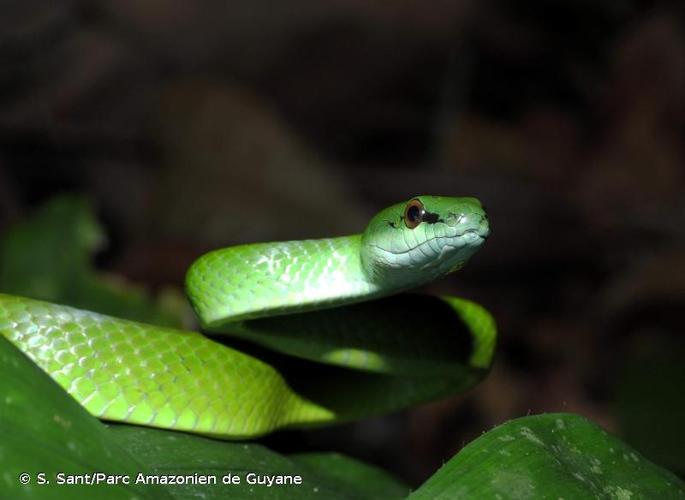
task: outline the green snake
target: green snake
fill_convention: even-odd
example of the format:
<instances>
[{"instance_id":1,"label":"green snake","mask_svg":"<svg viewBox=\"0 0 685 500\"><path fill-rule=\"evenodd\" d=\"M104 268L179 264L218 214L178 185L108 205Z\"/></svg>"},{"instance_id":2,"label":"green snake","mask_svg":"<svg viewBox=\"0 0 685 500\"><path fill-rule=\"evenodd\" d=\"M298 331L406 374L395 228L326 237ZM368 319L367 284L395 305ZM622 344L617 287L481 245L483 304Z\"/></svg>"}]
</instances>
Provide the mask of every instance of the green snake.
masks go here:
<instances>
[{"instance_id":1,"label":"green snake","mask_svg":"<svg viewBox=\"0 0 685 500\"><path fill-rule=\"evenodd\" d=\"M488 368L495 337L495 325L489 314L477 304L460 298L405 294L387 297L433 281L462 267L484 242L490 231L487 216L478 199L420 196L386 208L373 217L362 234L332 238L242 245L212 251L196 260L186 274L186 293L207 335L135 322L28 298L0 294L0 332L35 362L92 414L106 420L178 430L231 439L257 436L280 428L325 424L393 410L466 389L478 381ZM235 341L259 346L250 355L227 345L226 335Z\"/></svg>"}]
</instances>

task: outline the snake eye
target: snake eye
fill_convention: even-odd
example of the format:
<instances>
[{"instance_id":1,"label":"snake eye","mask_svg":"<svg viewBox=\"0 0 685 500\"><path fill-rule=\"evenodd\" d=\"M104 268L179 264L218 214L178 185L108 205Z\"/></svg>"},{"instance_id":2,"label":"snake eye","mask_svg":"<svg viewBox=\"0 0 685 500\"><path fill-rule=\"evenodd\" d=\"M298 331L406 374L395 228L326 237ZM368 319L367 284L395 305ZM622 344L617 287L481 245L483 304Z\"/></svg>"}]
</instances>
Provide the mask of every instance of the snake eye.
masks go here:
<instances>
[{"instance_id":1,"label":"snake eye","mask_svg":"<svg viewBox=\"0 0 685 500\"><path fill-rule=\"evenodd\" d=\"M411 199L407 204L404 211L404 220L405 224L408 228L413 229L419 225L422 222L425 211L424 207L420 200L416 199Z\"/></svg>"}]
</instances>

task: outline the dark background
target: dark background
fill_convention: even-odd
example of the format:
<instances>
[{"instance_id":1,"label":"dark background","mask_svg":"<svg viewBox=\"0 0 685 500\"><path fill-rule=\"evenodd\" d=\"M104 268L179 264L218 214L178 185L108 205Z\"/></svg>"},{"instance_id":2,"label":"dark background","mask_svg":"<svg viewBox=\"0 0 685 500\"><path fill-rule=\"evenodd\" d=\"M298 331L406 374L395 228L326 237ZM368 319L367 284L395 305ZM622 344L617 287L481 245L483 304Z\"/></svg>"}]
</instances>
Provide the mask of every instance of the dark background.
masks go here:
<instances>
[{"instance_id":1,"label":"dark background","mask_svg":"<svg viewBox=\"0 0 685 500\"><path fill-rule=\"evenodd\" d=\"M97 256L97 267L143 286L153 295L166 287L181 287L185 268L204 250L241 242L328 236L359 232L376 210L418 194L471 195L484 201L492 222L493 235L467 268L431 288L477 300L494 312L500 331L497 360L488 379L467 394L383 418L316 431L279 433L262 441L278 451L338 450L383 466L416 486L469 441L506 419L543 412L566 411L585 415L623 438L656 462L685 476L685 375L683 325L685 298L685 39L683 2L593 1L417 1L371 2L358 0L224 1L141 0L79 1L27 0L0 6L0 231L16 223L53 195L66 192L83 194L91 201L109 237Z\"/></svg>"}]
</instances>

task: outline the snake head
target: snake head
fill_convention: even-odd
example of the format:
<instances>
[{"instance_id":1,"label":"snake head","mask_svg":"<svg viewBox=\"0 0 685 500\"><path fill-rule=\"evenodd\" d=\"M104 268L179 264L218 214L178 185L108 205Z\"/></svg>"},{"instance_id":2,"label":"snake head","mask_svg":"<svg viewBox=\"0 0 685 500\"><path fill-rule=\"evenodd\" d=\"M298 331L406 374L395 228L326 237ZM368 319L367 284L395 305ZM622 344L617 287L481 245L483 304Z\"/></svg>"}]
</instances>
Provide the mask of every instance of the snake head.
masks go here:
<instances>
[{"instance_id":1,"label":"snake head","mask_svg":"<svg viewBox=\"0 0 685 500\"><path fill-rule=\"evenodd\" d=\"M479 248L488 236L490 231L487 215L480 202L476 198L460 197L417 196L406 202L391 206L378 213L369 223L362 236L361 256L362 266L368 279L375 283L398 288L406 288L422 284L436 279L462 267Z\"/></svg>"}]
</instances>

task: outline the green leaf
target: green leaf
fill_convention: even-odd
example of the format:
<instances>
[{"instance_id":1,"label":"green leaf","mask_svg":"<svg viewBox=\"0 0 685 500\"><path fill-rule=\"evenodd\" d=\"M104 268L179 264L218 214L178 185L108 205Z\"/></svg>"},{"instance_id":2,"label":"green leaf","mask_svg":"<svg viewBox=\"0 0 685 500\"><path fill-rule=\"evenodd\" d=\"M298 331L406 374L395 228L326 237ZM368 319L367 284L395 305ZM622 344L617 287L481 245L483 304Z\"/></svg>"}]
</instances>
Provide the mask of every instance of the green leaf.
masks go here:
<instances>
[{"instance_id":1,"label":"green leaf","mask_svg":"<svg viewBox=\"0 0 685 500\"><path fill-rule=\"evenodd\" d=\"M489 498L505 500L512 499L582 499L589 498L627 500L650 499L685 499L685 484L673 474L650 462L626 444L583 417L569 414L546 414L517 419L497 427L470 443L408 498L413 499L460 499Z\"/></svg>"},{"instance_id":2,"label":"green leaf","mask_svg":"<svg viewBox=\"0 0 685 500\"><path fill-rule=\"evenodd\" d=\"M409 488L386 472L382 470L338 453L321 453L313 452L290 455L291 459L313 471L326 480L339 485L339 490L355 492L354 498L378 498L382 499L405 498L409 492Z\"/></svg>"},{"instance_id":3,"label":"green leaf","mask_svg":"<svg viewBox=\"0 0 685 500\"><path fill-rule=\"evenodd\" d=\"M117 441L133 453L151 473L171 476L196 473L216 478L216 484L187 484L170 487L169 491L177 498L200 498L213 499L253 497L257 498L302 499L347 499L402 498L409 490L382 471L349 458L331 454L301 455L289 458L278 454L260 445L231 443L167 431L126 426L114 426L110 430ZM250 481L275 476L301 477L301 484L251 484ZM223 478L229 476L239 484L224 484ZM311 463L315 456L319 463Z\"/></svg>"},{"instance_id":4,"label":"green leaf","mask_svg":"<svg viewBox=\"0 0 685 500\"><path fill-rule=\"evenodd\" d=\"M52 300L72 300L80 293L72 290L73 283L79 289L92 271L90 267L91 254L101 247L105 238L88 205L83 199L73 196L60 196L50 201L36 210L28 217L11 227L3 236L0 248L0 287L4 292Z\"/></svg>"},{"instance_id":5,"label":"green leaf","mask_svg":"<svg viewBox=\"0 0 685 500\"><path fill-rule=\"evenodd\" d=\"M57 485L59 472L72 475L99 472L131 476L142 469L131 455L114 440L104 425L91 416L24 355L0 335L0 471L0 489L4 498L62 499L68 496L73 499L107 498L118 499L168 498L164 490L156 487L135 485ZM23 485L18 478L24 473L30 474L30 484ZM38 473L43 473L50 484L38 485Z\"/></svg>"}]
</instances>

